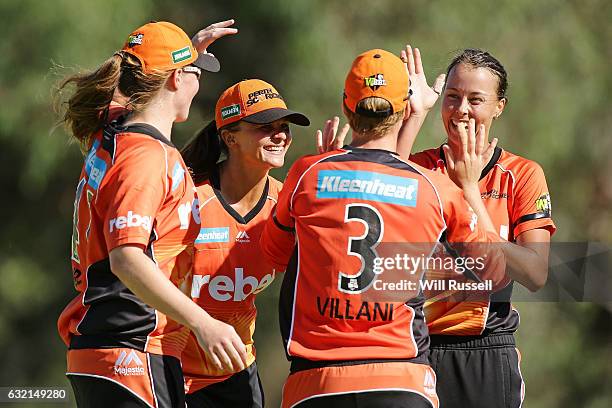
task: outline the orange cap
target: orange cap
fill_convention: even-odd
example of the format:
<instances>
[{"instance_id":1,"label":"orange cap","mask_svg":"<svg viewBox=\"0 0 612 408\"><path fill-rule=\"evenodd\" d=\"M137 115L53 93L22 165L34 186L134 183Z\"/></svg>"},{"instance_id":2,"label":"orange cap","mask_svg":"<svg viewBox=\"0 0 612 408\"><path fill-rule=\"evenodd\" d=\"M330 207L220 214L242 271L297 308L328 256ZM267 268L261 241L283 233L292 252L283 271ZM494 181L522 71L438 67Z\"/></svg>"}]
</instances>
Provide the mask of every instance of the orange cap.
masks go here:
<instances>
[{"instance_id":1,"label":"orange cap","mask_svg":"<svg viewBox=\"0 0 612 408\"><path fill-rule=\"evenodd\" d=\"M409 78L407 70L400 58L389 52L381 49L372 49L361 54L354 60L345 82L344 103L350 111L368 116L385 117L405 109L409 94ZM393 109L381 112L362 111L356 112L357 103L369 97L379 97L388 101Z\"/></svg>"},{"instance_id":2,"label":"orange cap","mask_svg":"<svg viewBox=\"0 0 612 408\"><path fill-rule=\"evenodd\" d=\"M199 55L188 36L180 27L168 22L150 22L132 32L127 39L122 50L136 57L141 63L143 72L148 73L156 71L166 71L183 67L190 64L211 72L217 72L219 68L219 62L212 54L204 53Z\"/></svg>"},{"instance_id":3,"label":"orange cap","mask_svg":"<svg viewBox=\"0 0 612 408\"><path fill-rule=\"evenodd\" d=\"M302 126L307 126L311 123L306 116L300 113L288 110L286 105L283 99L276 89L270 84L264 81L257 79L244 80L232 86L223 92L217 102L215 110L215 115L216 125L218 129L240 120L257 124L269 123L282 118L286 118L292 123Z\"/></svg>"}]
</instances>

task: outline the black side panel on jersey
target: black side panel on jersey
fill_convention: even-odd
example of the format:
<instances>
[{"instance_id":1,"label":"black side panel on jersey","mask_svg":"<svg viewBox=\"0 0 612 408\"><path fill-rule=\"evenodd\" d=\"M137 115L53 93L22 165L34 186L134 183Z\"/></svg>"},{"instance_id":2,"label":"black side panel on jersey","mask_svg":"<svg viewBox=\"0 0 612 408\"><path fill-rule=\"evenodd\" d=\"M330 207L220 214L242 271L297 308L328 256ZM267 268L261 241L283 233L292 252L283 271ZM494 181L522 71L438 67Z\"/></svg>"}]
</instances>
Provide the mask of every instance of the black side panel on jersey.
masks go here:
<instances>
[{"instance_id":1,"label":"black side panel on jersey","mask_svg":"<svg viewBox=\"0 0 612 408\"><path fill-rule=\"evenodd\" d=\"M84 296L84 304L89 307L83 319L78 326L77 329L81 335L71 337L70 349L128 347L144 351L147 337L154 329L156 325L155 310L142 302L111 272L110 262L107 258L91 265L87 272L87 278L88 286Z\"/></svg>"},{"instance_id":2,"label":"black side panel on jersey","mask_svg":"<svg viewBox=\"0 0 612 408\"><path fill-rule=\"evenodd\" d=\"M423 305L425 302L425 297L423 292L420 292L416 297L409 300L406 305L411 307L414 310L415 314L412 324L413 336L416 341L417 348L419 356L424 355L428 351L430 343L429 334L423 310Z\"/></svg>"},{"instance_id":3,"label":"black side panel on jersey","mask_svg":"<svg viewBox=\"0 0 612 408\"><path fill-rule=\"evenodd\" d=\"M484 333L513 333L518 329L519 321L519 316L517 311L513 310L510 301L513 289L513 282L502 289L492 294L490 298L489 312Z\"/></svg>"},{"instance_id":4,"label":"black side panel on jersey","mask_svg":"<svg viewBox=\"0 0 612 408\"><path fill-rule=\"evenodd\" d=\"M294 293L297 276L298 265L297 246L296 246L287 266L286 271L284 275L280 292L279 303L279 323L286 355L288 360L292 359L287 353L287 345L290 335L292 322L293 306L295 293Z\"/></svg>"}]
</instances>

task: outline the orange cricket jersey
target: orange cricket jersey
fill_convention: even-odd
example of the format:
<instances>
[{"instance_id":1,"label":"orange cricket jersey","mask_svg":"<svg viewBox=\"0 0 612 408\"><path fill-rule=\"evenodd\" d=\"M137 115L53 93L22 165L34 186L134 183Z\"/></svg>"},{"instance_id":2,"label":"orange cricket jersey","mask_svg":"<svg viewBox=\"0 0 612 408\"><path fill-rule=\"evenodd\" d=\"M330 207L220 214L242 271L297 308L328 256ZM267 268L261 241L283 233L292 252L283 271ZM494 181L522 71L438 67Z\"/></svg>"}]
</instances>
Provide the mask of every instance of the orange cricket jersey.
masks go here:
<instances>
[{"instance_id":1,"label":"orange cricket jersey","mask_svg":"<svg viewBox=\"0 0 612 408\"><path fill-rule=\"evenodd\" d=\"M344 149L298 160L289 171L272 218L268 220L262 238L262 253L280 268L287 268L283 282L279 309L282 334L288 358L325 361L352 360L409 360L422 355L428 346L428 334L422 310L424 298L419 289L392 293L377 289L380 279L388 273L375 270L377 259L393 256L393 243L422 243L430 252L444 233L449 242L491 241L491 237L479 227L461 192L450 180L414 164L403 161L394 153L382 150L345 147ZM503 258L489 258L492 269L504 267Z\"/></svg>"},{"instance_id":2,"label":"orange cricket jersey","mask_svg":"<svg viewBox=\"0 0 612 408\"><path fill-rule=\"evenodd\" d=\"M195 256L193 276L191 284L191 297L213 317L232 325L247 347L248 366L255 361L254 333L256 316L255 295L263 290L273 281L275 274L274 267L262 257L259 242L265 222L269 217L275 204L282 184L274 178L269 177L261 197L255 207L244 217L237 213L224 199L220 192L218 178L213 176L212 183L208 181L197 186L202 223L200 231L195 243ZM182 357L182 364L187 387L190 393L213 383L222 381L234 373L230 370L218 370L211 363L210 359L199 346L195 338L192 334Z\"/></svg>"},{"instance_id":3,"label":"orange cricket jersey","mask_svg":"<svg viewBox=\"0 0 612 408\"><path fill-rule=\"evenodd\" d=\"M552 235L556 228L551 217L550 195L542 168L535 162L513 154L497 147L492 157L483 170L479 184L482 198L489 214L501 238L514 243L517 236L526 231L539 228L547 229ZM426 302L425 311L430 334L457 335L476 335L492 332L513 332L517 329L519 321L518 311L511 306L510 301L512 290L512 282L507 286L492 294L489 301L465 299L461 302L446 301ZM423 151L410 156L410 160L443 175L447 175L444 155L442 147Z\"/></svg>"},{"instance_id":4,"label":"orange cricket jersey","mask_svg":"<svg viewBox=\"0 0 612 408\"><path fill-rule=\"evenodd\" d=\"M188 339L188 330L142 302L114 275L110 267L109 252L113 249L127 244L140 246L172 282L178 286L192 268L193 243L199 229L198 203L193 182L177 149L157 129L145 124L121 125L127 111L121 106L112 104L109 119L115 119L94 136L91 148L86 157L77 188L74 206L74 222L71 254L74 284L78 294L65 308L58 321L58 328L63 341L72 349L104 349L128 347L144 352L179 357Z\"/></svg>"}]
</instances>

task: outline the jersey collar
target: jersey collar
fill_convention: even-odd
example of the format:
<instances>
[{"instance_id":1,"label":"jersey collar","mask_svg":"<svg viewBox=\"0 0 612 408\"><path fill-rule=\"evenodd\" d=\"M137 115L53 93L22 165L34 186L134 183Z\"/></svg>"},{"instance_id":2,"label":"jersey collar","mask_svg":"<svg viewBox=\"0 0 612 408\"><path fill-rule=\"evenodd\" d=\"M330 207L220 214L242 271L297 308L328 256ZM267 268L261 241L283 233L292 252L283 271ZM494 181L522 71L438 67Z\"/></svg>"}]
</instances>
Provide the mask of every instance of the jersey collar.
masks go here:
<instances>
[{"instance_id":1,"label":"jersey collar","mask_svg":"<svg viewBox=\"0 0 612 408\"><path fill-rule=\"evenodd\" d=\"M218 170L212 173L209 180L215 194L217 198L227 213L235 219L239 224L246 224L256 217L265 205L269 191L269 176L267 179L262 195L255 206L243 217L225 200L221 193L220 186L220 178Z\"/></svg>"}]
</instances>

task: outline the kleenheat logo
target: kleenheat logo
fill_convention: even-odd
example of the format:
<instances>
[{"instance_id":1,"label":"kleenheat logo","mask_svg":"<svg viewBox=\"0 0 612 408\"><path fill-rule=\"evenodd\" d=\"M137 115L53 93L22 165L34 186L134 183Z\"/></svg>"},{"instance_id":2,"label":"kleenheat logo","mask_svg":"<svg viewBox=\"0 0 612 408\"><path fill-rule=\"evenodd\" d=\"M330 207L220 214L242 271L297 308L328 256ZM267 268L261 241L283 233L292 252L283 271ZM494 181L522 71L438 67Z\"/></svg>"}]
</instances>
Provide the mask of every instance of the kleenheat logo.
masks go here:
<instances>
[{"instance_id":1,"label":"kleenheat logo","mask_svg":"<svg viewBox=\"0 0 612 408\"><path fill-rule=\"evenodd\" d=\"M418 180L413 178L393 176L376 172L345 170L320 170L317 176L317 199L334 198L351 198L388 203L411 207L415 207L417 203L418 189Z\"/></svg>"},{"instance_id":2,"label":"kleenheat logo","mask_svg":"<svg viewBox=\"0 0 612 408\"><path fill-rule=\"evenodd\" d=\"M376 74L369 77L364 78L365 85L369 87L373 90L375 91L381 86L386 86L387 84L386 80L384 78L383 74L379 73L380 74Z\"/></svg>"},{"instance_id":3,"label":"kleenheat logo","mask_svg":"<svg viewBox=\"0 0 612 408\"><path fill-rule=\"evenodd\" d=\"M215 228L201 228L195 243L225 243L229 242L229 227L219 227Z\"/></svg>"}]
</instances>

